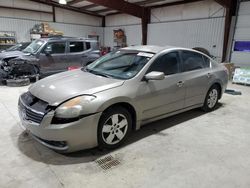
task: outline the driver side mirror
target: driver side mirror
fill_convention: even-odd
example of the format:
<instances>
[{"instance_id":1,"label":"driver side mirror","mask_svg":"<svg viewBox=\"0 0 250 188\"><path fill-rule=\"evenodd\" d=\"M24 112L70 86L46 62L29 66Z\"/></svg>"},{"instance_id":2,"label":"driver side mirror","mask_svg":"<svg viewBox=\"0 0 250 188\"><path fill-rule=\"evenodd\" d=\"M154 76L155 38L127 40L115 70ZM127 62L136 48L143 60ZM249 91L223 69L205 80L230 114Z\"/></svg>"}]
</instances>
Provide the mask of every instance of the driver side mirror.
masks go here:
<instances>
[{"instance_id":1,"label":"driver side mirror","mask_svg":"<svg viewBox=\"0 0 250 188\"><path fill-rule=\"evenodd\" d=\"M163 80L165 78L165 74L162 72L153 71L149 73L144 76L144 78L146 81L151 80Z\"/></svg>"}]
</instances>

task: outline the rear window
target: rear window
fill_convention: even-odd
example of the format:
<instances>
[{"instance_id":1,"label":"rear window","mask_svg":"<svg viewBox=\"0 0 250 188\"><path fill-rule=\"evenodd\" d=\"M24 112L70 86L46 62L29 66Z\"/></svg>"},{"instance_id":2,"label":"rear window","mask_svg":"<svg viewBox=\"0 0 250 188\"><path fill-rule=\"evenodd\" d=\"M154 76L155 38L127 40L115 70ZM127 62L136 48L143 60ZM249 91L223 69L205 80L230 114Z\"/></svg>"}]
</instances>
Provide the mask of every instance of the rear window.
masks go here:
<instances>
[{"instance_id":1,"label":"rear window","mask_svg":"<svg viewBox=\"0 0 250 188\"><path fill-rule=\"evenodd\" d=\"M201 56L203 57L204 64L203 62L203 67L205 68L209 68L210 66L210 59L205 56Z\"/></svg>"},{"instance_id":2,"label":"rear window","mask_svg":"<svg viewBox=\"0 0 250 188\"><path fill-rule=\"evenodd\" d=\"M84 51L84 47L83 42L70 42L70 46L69 44L70 49L70 53L75 53Z\"/></svg>"}]
</instances>

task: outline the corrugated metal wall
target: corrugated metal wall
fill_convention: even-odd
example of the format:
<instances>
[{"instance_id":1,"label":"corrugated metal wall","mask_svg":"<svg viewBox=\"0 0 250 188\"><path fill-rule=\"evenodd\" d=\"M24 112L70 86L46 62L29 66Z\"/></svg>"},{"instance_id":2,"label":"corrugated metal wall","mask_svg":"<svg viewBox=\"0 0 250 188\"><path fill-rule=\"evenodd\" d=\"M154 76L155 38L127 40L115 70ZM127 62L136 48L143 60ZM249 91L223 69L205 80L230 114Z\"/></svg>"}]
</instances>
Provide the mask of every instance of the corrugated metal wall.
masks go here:
<instances>
[{"instance_id":1,"label":"corrugated metal wall","mask_svg":"<svg viewBox=\"0 0 250 188\"><path fill-rule=\"evenodd\" d=\"M225 9L213 0L184 4L176 6L165 7L151 10L151 24L149 24L148 39L148 44L152 44L164 46L167 45L172 45L191 48L194 47L202 47L207 49L213 56L217 57L219 61L221 60L223 47L224 21ZM141 20L132 16L127 16L122 14L118 15L107 16L106 23L107 26L104 31L104 44L111 47L115 45L113 41L113 30L119 28L124 29L127 37L127 44L132 45L141 44L142 39L141 24L140 26Z\"/></svg>"},{"instance_id":2,"label":"corrugated metal wall","mask_svg":"<svg viewBox=\"0 0 250 188\"><path fill-rule=\"evenodd\" d=\"M201 19L194 20L180 21L174 21L162 23L151 24L149 25L148 42L149 44L160 45L162 46L167 45L171 45L175 46L192 48L195 47L202 47L208 50L213 56L217 57L218 61L220 61L222 56L223 43L224 25L224 17L219 18Z\"/></svg>"},{"instance_id":3,"label":"corrugated metal wall","mask_svg":"<svg viewBox=\"0 0 250 188\"><path fill-rule=\"evenodd\" d=\"M142 36L141 25L135 24L137 25L116 26L112 27L105 27L104 30L104 44L107 46L112 46L110 47L116 46L116 45L115 41L114 43L113 30L118 29L123 29L125 32L127 39L127 44L128 46L135 45L140 45L142 40Z\"/></svg>"},{"instance_id":4,"label":"corrugated metal wall","mask_svg":"<svg viewBox=\"0 0 250 188\"><path fill-rule=\"evenodd\" d=\"M250 41L250 2L241 2L240 5L237 21L236 26L235 34L233 44L233 49L234 47L234 41ZM234 52L232 48L232 51L231 62L235 63L236 66L245 67L250 67L250 52Z\"/></svg>"},{"instance_id":5,"label":"corrugated metal wall","mask_svg":"<svg viewBox=\"0 0 250 188\"><path fill-rule=\"evenodd\" d=\"M20 19L10 18L1 18L0 16L0 30L3 31L15 31L16 33L17 38L18 42L25 41L30 41L30 29L36 24L38 24L42 22L40 21L36 21ZM49 23L53 29L59 30L64 32L65 36L83 37L87 37L90 34L96 34L100 36L100 40L103 45L103 28L101 27L86 26L82 25L72 24L57 23L49 22Z\"/></svg>"}]
</instances>

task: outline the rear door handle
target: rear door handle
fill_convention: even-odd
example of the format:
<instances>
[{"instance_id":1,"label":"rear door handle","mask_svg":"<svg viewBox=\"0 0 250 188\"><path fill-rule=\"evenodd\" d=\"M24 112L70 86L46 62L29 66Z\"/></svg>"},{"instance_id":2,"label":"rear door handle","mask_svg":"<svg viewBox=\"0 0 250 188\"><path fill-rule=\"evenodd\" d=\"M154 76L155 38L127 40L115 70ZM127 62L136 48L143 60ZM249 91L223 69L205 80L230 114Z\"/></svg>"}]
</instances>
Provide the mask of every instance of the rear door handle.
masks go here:
<instances>
[{"instance_id":1,"label":"rear door handle","mask_svg":"<svg viewBox=\"0 0 250 188\"><path fill-rule=\"evenodd\" d=\"M179 81L177 84L178 87L182 87L184 85L184 81Z\"/></svg>"}]
</instances>

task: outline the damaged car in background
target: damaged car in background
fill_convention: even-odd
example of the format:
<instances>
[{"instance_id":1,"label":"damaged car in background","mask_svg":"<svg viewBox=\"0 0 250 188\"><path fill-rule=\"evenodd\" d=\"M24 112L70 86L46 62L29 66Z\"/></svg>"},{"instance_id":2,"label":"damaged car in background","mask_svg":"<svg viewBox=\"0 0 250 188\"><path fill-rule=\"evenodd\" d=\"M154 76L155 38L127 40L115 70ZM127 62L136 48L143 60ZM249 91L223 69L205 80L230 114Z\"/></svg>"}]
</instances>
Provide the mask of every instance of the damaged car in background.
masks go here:
<instances>
[{"instance_id":1,"label":"damaged car in background","mask_svg":"<svg viewBox=\"0 0 250 188\"><path fill-rule=\"evenodd\" d=\"M94 61L100 57L98 42L94 40L90 39L86 39L67 37L52 37L50 38L39 39L34 41L21 52L16 51L12 52L8 52L0 53L0 81L2 84L6 84L10 86L15 86L28 85L31 79L35 80L57 73L73 69L82 67L89 64Z\"/></svg>"}]
</instances>

